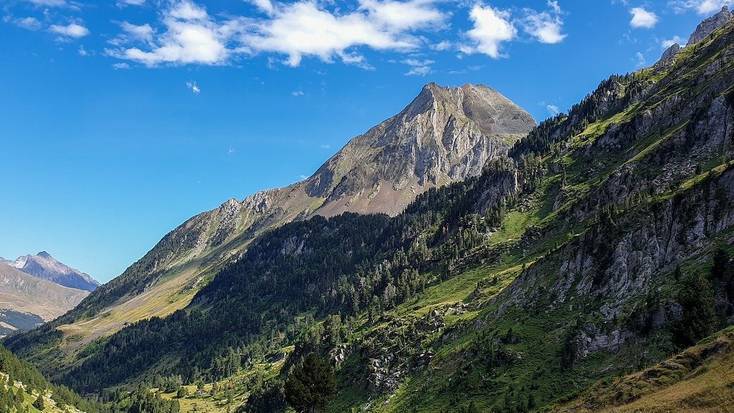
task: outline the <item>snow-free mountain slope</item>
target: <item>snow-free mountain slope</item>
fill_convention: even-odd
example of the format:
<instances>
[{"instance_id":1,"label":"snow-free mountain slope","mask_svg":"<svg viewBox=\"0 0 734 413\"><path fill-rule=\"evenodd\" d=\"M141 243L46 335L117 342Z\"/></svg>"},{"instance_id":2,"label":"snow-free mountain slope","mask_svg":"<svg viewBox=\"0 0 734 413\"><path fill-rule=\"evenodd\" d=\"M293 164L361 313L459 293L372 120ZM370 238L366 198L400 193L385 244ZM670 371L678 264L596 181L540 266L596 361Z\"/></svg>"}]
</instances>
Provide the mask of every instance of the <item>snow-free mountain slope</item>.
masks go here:
<instances>
[{"instance_id":1,"label":"snow-free mountain slope","mask_svg":"<svg viewBox=\"0 0 734 413\"><path fill-rule=\"evenodd\" d=\"M530 115L493 89L478 84L451 88L428 83L416 98L399 113L352 140L307 179L284 188L268 190L250 196L241 201L230 199L219 207L191 218L168 234L142 258L133 264L121 275L97 290L74 311L54 325L66 334L82 338L71 343L74 349L98 337L111 334L129 323L155 316L163 316L187 305L193 296L222 265L239 256L253 239L264 231L295 220L305 219L316 215L333 216L344 212L398 214L418 195L430 189L478 175L487 161L505 155L513 142L525 135L536 124Z\"/></svg>"}]
</instances>

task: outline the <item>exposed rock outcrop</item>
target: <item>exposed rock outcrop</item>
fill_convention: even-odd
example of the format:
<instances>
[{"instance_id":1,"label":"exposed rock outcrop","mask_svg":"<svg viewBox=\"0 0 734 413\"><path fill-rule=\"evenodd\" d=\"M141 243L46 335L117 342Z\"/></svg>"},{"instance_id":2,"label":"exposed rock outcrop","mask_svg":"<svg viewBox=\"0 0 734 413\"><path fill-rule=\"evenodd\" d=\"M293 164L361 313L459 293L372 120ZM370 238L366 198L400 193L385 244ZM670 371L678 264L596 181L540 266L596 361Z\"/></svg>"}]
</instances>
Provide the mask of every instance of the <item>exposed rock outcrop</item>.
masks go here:
<instances>
[{"instance_id":1,"label":"exposed rock outcrop","mask_svg":"<svg viewBox=\"0 0 734 413\"><path fill-rule=\"evenodd\" d=\"M699 24L696 29L689 38L688 45L693 45L704 39L715 31L729 22L734 17L727 6L723 6L720 12L706 19Z\"/></svg>"}]
</instances>

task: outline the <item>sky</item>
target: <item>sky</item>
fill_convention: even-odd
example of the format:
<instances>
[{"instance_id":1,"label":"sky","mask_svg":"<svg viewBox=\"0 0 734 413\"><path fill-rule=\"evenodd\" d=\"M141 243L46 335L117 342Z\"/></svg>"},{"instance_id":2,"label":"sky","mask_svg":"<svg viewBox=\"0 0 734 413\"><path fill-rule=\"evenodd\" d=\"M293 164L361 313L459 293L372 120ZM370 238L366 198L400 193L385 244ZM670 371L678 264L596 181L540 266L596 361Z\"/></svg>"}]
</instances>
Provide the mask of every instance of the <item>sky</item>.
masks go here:
<instances>
[{"instance_id":1,"label":"sky","mask_svg":"<svg viewBox=\"0 0 734 413\"><path fill-rule=\"evenodd\" d=\"M491 86L527 110L538 122L570 107L611 74L626 73L654 63L666 47L675 42L683 44L699 22L731 0L560 0L556 1L308 0L282 2L267 0L0 0L0 208L0 256L10 258L43 250L106 283L147 252L165 234L190 217L232 198L240 199L259 190L286 185L307 177L349 140L405 107L428 81L450 86L477 82Z\"/></svg>"}]
</instances>

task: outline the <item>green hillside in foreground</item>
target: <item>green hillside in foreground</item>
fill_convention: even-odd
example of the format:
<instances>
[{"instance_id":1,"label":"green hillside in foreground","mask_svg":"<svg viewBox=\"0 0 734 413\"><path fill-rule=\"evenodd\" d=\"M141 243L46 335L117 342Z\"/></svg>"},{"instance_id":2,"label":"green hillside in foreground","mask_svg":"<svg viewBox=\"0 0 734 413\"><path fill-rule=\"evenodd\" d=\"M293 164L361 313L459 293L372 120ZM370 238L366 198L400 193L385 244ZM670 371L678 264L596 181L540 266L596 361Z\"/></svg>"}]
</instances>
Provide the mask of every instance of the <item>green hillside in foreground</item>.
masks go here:
<instances>
[{"instance_id":1,"label":"green hillside in foreground","mask_svg":"<svg viewBox=\"0 0 734 413\"><path fill-rule=\"evenodd\" d=\"M134 323L69 355L59 349L63 334L49 326L5 340L12 350L35 364L54 380L107 401L143 386L143 396L177 401L183 411L279 412L303 402L330 412L519 412L552 409L615 409L658 400L666 407L698 402L712 409L724 409L729 398L713 384L717 369L726 367L728 351L708 354L720 345L728 348L729 329L710 341L698 342L734 322L734 81L734 23L729 23L659 64L628 75L611 77L567 113L544 122L513 146L507 157L487 163L480 176L423 193L398 216L344 214L330 219L319 217L287 224L257 237L240 258L226 266L180 311ZM310 375L334 379L334 384L308 401L300 379ZM686 391L699 392L701 397L687 398Z\"/></svg>"}]
</instances>

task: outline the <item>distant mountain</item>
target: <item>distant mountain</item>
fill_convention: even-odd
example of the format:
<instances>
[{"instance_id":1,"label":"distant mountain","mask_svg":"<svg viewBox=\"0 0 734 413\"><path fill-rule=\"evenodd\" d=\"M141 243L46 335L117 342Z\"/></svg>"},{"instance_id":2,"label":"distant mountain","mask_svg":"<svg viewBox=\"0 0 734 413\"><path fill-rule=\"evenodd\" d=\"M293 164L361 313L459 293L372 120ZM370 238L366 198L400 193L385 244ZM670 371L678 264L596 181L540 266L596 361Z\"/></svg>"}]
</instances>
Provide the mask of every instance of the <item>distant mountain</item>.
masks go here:
<instances>
[{"instance_id":1,"label":"distant mountain","mask_svg":"<svg viewBox=\"0 0 734 413\"><path fill-rule=\"evenodd\" d=\"M52 282L30 275L11 266L6 263L0 263L0 337L20 331L26 331L36 327L44 322L52 320L76 306L82 299L88 295L88 291L64 287Z\"/></svg>"},{"instance_id":2,"label":"distant mountain","mask_svg":"<svg viewBox=\"0 0 734 413\"><path fill-rule=\"evenodd\" d=\"M75 310L61 320L63 330L82 334L83 338L67 343L75 349L99 337L114 333L129 323L156 316L164 316L187 305L199 289L224 265L242 254L252 240L265 231L293 221L307 219L317 215L330 217L344 212L398 214L419 195L431 189L479 175L487 161L506 155L511 145L530 131L536 124L531 116L497 91L482 85L466 85L459 87L443 87L432 83L424 86L416 98L400 112L352 140L307 179L286 187L257 193L240 201L231 199L215 209L193 217L169 233L143 257L119 276L96 291ZM79 328L82 317L84 326Z\"/></svg>"},{"instance_id":3,"label":"distant mountain","mask_svg":"<svg viewBox=\"0 0 734 413\"><path fill-rule=\"evenodd\" d=\"M35 255L27 255L19 257L13 262L9 264L26 273L55 283L66 287L88 291L94 291L100 284L89 275L66 265L57 260L46 251L42 251Z\"/></svg>"}]
</instances>

